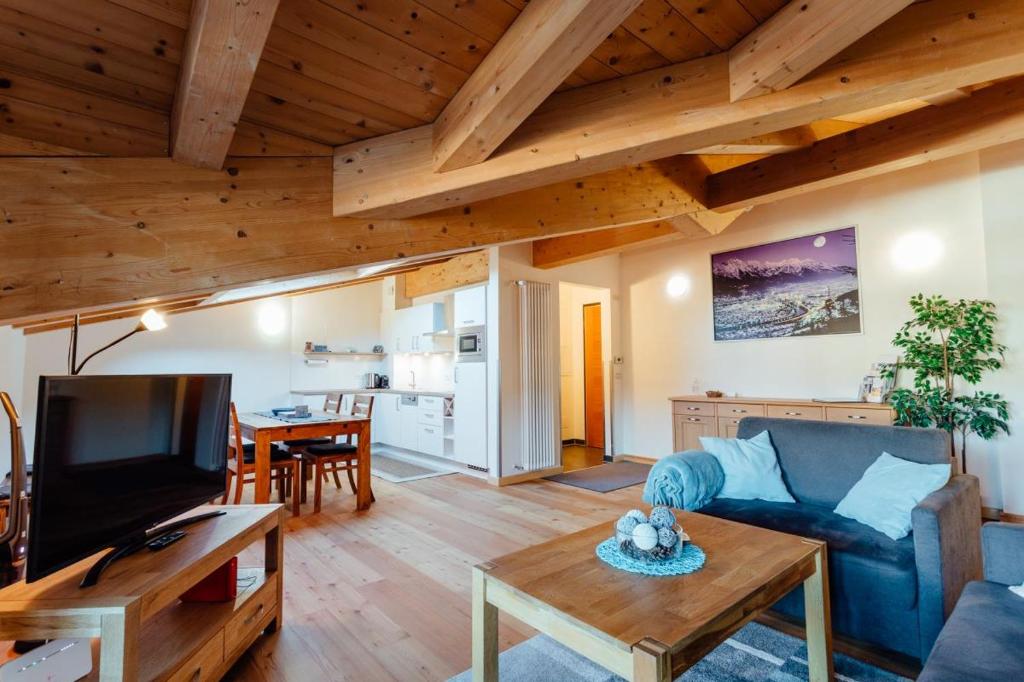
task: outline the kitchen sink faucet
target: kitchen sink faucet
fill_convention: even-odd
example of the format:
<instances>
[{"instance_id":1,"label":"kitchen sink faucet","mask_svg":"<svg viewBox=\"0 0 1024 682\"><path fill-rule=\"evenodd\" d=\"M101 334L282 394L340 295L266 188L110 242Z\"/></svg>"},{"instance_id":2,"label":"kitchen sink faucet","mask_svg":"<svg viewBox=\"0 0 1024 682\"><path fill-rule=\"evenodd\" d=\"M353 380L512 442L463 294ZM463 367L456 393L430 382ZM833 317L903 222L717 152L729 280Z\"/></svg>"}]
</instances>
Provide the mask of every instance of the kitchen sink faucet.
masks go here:
<instances>
[{"instance_id":1,"label":"kitchen sink faucet","mask_svg":"<svg viewBox=\"0 0 1024 682\"><path fill-rule=\"evenodd\" d=\"M416 386L416 374L414 370L409 370L410 378L411 376L410 385L410 389L411 389L415 390Z\"/></svg>"}]
</instances>

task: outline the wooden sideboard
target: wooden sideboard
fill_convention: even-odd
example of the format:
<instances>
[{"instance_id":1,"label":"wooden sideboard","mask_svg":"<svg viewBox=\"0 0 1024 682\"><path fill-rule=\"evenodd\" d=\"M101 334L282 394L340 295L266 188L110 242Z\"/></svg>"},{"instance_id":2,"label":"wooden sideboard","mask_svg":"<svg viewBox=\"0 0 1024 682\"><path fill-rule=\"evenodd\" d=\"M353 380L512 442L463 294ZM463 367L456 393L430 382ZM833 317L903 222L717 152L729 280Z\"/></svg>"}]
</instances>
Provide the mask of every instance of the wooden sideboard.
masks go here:
<instances>
[{"instance_id":1,"label":"wooden sideboard","mask_svg":"<svg viewBox=\"0 0 1024 682\"><path fill-rule=\"evenodd\" d=\"M188 534L182 540L157 553L144 550L112 564L93 587L79 589L78 583L99 554L29 584L22 581L0 590L0 639L56 639L68 637L98 637L98 662L86 682L147 681L201 682L220 679L262 632L281 627L283 558L282 505L201 506L189 514L223 510L227 514L185 528ZM258 543L264 544L264 564L256 568L239 568L239 592L236 600L219 603L181 603L177 597L234 556Z\"/></svg>"},{"instance_id":2,"label":"wooden sideboard","mask_svg":"<svg viewBox=\"0 0 1024 682\"><path fill-rule=\"evenodd\" d=\"M750 416L885 425L893 424L894 413L888 404L841 402L821 402L809 400L738 397L711 398L704 396L677 396L669 398L672 410L673 428L673 448L675 452L700 448L699 437L704 436L735 437L740 419Z\"/></svg>"}]
</instances>

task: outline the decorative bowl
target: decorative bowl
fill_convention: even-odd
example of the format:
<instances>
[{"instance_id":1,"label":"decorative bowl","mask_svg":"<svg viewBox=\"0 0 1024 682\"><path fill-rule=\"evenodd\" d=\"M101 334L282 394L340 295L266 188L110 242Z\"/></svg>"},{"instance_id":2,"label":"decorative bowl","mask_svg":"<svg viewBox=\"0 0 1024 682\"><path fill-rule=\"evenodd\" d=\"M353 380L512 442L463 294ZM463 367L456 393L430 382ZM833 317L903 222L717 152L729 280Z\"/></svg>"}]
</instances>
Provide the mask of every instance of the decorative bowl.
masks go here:
<instances>
[{"instance_id":1,"label":"decorative bowl","mask_svg":"<svg viewBox=\"0 0 1024 682\"><path fill-rule=\"evenodd\" d=\"M680 525L676 524L672 529L680 539L671 547L667 548L659 545L650 550L643 550L634 545L632 534L615 529L615 538L619 548L622 553L634 559L656 563L678 557L690 540L689 536L685 533Z\"/></svg>"},{"instance_id":2,"label":"decorative bowl","mask_svg":"<svg viewBox=\"0 0 1024 682\"><path fill-rule=\"evenodd\" d=\"M710 398L720 398L724 396L723 391L713 390L706 391L706 396Z\"/></svg>"}]
</instances>

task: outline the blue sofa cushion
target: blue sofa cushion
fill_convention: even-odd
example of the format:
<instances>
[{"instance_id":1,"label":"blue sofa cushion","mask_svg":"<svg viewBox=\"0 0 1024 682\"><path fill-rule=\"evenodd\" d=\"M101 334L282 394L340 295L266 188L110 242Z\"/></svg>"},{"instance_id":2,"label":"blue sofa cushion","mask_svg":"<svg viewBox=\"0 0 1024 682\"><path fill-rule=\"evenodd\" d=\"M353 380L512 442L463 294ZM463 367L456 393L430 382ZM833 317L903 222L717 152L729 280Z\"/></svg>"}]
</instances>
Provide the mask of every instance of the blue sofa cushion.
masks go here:
<instances>
[{"instance_id":1,"label":"blue sofa cushion","mask_svg":"<svg viewBox=\"0 0 1024 682\"><path fill-rule=\"evenodd\" d=\"M860 479L869 466L885 451L905 460L927 464L949 463L948 435L940 430L751 417L740 420L737 437L747 439L767 430L771 437L788 490L798 502L834 508Z\"/></svg>"},{"instance_id":2,"label":"blue sofa cushion","mask_svg":"<svg viewBox=\"0 0 1024 682\"><path fill-rule=\"evenodd\" d=\"M917 573L912 536L895 541L863 524L837 515L829 508L812 505L769 502L758 500L739 500L718 498L698 511L710 515L787 533L823 540L828 543L832 593L839 596L850 595L866 609L877 607L882 613L891 609L910 610L915 608L917 597ZM834 608L841 607L838 596L834 601Z\"/></svg>"},{"instance_id":3,"label":"blue sofa cushion","mask_svg":"<svg viewBox=\"0 0 1024 682\"><path fill-rule=\"evenodd\" d=\"M984 581L967 583L952 614L940 634L917 682L960 682L966 680L973 682L1004 682L1024 679L1024 647L1021 640L1024 629L1024 599L1012 594L1005 585Z\"/></svg>"}]
</instances>

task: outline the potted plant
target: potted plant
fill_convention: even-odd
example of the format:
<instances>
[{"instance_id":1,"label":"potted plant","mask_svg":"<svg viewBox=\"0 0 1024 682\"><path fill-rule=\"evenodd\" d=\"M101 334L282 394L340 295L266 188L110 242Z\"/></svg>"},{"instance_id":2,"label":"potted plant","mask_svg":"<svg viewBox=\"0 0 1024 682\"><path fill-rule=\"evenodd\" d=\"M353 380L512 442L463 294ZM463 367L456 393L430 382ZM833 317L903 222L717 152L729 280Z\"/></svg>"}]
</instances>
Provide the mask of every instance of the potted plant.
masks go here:
<instances>
[{"instance_id":1,"label":"potted plant","mask_svg":"<svg viewBox=\"0 0 1024 682\"><path fill-rule=\"evenodd\" d=\"M1002 368L1005 346L994 341L994 327L997 320L994 303L983 300L961 300L953 302L941 296L926 297L920 293L909 300L913 316L897 333L892 344L903 351L903 358L886 372L893 379L901 366L914 372L913 387L894 390L889 400L897 414L897 425L942 428L951 434L951 455L957 456L957 443L959 439L959 456L966 472L966 444L969 435L974 434L987 441L1002 432L1008 434L1008 403L998 393L976 390L971 395L960 391L964 383L977 386L985 373Z\"/></svg>"}]
</instances>

